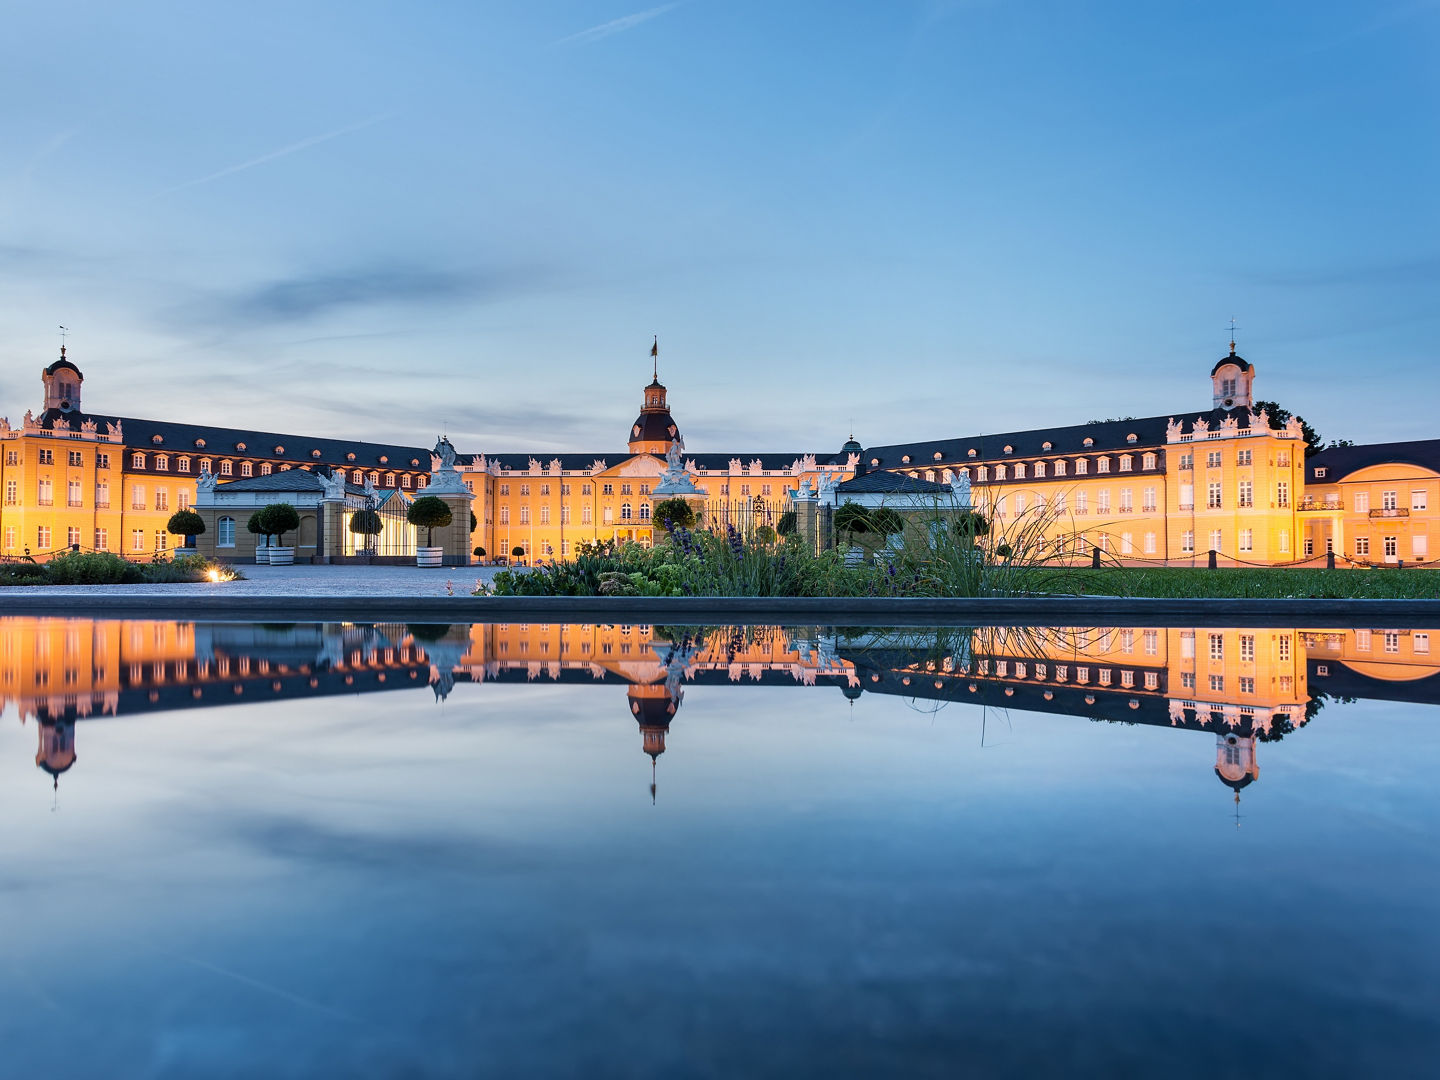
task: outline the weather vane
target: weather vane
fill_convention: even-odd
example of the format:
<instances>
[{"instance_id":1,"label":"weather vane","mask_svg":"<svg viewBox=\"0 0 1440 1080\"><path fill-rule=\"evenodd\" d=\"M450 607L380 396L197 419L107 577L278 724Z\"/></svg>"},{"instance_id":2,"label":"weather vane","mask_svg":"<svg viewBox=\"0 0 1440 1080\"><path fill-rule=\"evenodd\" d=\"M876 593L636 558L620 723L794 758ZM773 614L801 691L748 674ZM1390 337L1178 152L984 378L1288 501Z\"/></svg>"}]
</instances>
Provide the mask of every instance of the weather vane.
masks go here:
<instances>
[{"instance_id":1,"label":"weather vane","mask_svg":"<svg viewBox=\"0 0 1440 1080\"><path fill-rule=\"evenodd\" d=\"M1230 321L1229 329L1230 333L1230 347L1232 352L1234 351L1236 346L1235 340L1235 330L1237 329L1236 320L1233 316Z\"/></svg>"},{"instance_id":2,"label":"weather vane","mask_svg":"<svg viewBox=\"0 0 1440 1080\"><path fill-rule=\"evenodd\" d=\"M60 335L62 339L62 350L64 347L66 342L66 338L68 334L68 327L60 324L59 329Z\"/></svg>"}]
</instances>

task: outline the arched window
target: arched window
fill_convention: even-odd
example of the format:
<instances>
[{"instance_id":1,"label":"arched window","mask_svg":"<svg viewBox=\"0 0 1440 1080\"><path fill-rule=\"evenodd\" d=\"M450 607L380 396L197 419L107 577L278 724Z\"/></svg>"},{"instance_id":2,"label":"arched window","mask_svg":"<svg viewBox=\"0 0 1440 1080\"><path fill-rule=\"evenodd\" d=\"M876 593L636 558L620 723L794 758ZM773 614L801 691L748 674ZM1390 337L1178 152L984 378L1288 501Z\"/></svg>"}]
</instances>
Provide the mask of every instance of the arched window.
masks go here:
<instances>
[{"instance_id":1,"label":"arched window","mask_svg":"<svg viewBox=\"0 0 1440 1080\"><path fill-rule=\"evenodd\" d=\"M228 516L223 516L218 519L217 526L217 547L235 547L235 518Z\"/></svg>"},{"instance_id":2,"label":"arched window","mask_svg":"<svg viewBox=\"0 0 1440 1080\"><path fill-rule=\"evenodd\" d=\"M649 521L651 518L651 505L648 503L642 503L639 507L639 517L641 521Z\"/></svg>"},{"instance_id":3,"label":"arched window","mask_svg":"<svg viewBox=\"0 0 1440 1080\"><path fill-rule=\"evenodd\" d=\"M621 504L620 513L620 521L628 521L632 520L632 505L627 502Z\"/></svg>"}]
</instances>

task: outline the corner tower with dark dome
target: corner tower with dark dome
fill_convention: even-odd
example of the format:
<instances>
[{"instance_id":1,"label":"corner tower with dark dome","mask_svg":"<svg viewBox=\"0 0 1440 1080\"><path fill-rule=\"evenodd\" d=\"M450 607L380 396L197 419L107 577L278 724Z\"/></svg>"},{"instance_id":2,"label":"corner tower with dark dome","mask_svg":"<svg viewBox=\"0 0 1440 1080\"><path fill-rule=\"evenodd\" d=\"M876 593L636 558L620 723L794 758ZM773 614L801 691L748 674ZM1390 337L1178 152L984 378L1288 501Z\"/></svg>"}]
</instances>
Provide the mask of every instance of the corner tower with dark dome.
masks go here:
<instances>
[{"instance_id":1,"label":"corner tower with dark dome","mask_svg":"<svg viewBox=\"0 0 1440 1080\"><path fill-rule=\"evenodd\" d=\"M59 359L42 370L42 380L45 395L43 412L74 413L81 412L81 389L84 379L83 375L75 364L67 359L65 346L61 346Z\"/></svg>"},{"instance_id":2,"label":"corner tower with dark dome","mask_svg":"<svg viewBox=\"0 0 1440 1080\"><path fill-rule=\"evenodd\" d=\"M653 362L652 382L645 387L641 413L632 426L628 443L629 451L634 454L648 453L663 456L668 452L672 444L682 441L676 425L669 411L666 399L666 387L658 381L658 338L651 352Z\"/></svg>"}]
</instances>

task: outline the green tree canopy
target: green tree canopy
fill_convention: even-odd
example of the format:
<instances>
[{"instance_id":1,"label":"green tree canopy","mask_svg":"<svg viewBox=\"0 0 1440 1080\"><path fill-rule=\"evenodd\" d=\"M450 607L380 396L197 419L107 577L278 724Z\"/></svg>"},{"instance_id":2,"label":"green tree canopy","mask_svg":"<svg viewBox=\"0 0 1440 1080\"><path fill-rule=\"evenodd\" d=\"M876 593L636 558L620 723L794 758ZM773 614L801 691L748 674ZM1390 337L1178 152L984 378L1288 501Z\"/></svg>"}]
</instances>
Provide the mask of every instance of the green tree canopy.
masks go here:
<instances>
[{"instance_id":1,"label":"green tree canopy","mask_svg":"<svg viewBox=\"0 0 1440 1080\"><path fill-rule=\"evenodd\" d=\"M1294 416L1300 423L1303 438L1306 444L1305 456L1308 457L1326 448L1323 438L1304 418L1270 401L1257 400L1251 405L1252 411L1265 410L1274 424L1283 426ZM1330 445L1354 445L1348 441L1339 441Z\"/></svg>"},{"instance_id":2,"label":"green tree canopy","mask_svg":"<svg viewBox=\"0 0 1440 1080\"><path fill-rule=\"evenodd\" d=\"M776 531L779 536L788 536L794 534L797 529L797 515L795 511L790 510L782 513L776 525Z\"/></svg>"},{"instance_id":3,"label":"green tree canopy","mask_svg":"<svg viewBox=\"0 0 1440 1080\"><path fill-rule=\"evenodd\" d=\"M177 511L169 518L166 531L172 535L191 537L204 533L206 528L203 518L193 510L186 509Z\"/></svg>"},{"instance_id":4,"label":"green tree canopy","mask_svg":"<svg viewBox=\"0 0 1440 1080\"><path fill-rule=\"evenodd\" d=\"M866 508L853 502L846 502L835 510L833 524L836 532L847 537L864 534L871 531L870 513Z\"/></svg>"},{"instance_id":5,"label":"green tree canopy","mask_svg":"<svg viewBox=\"0 0 1440 1080\"><path fill-rule=\"evenodd\" d=\"M486 550L483 546L478 546L473 549L474 556L478 558L486 558Z\"/></svg>"},{"instance_id":6,"label":"green tree canopy","mask_svg":"<svg viewBox=\"0 0 1440 1080\"><path fill-rule=\"evenodd\" d=\"M295 506L286 502L272 503L260 510L261 532L279 539L279 546L284 547L284 534L299 529L300 518Z\"/></svg>"},{"instance_id":7,"label":"green tree canopy","mask_svg":"<svg viewBox=\"0 0 1440 1080\"><path fill-rule=\"evenodd\" d=\"M695 511L688 501L682 498L666 498L655 505L653 519L669 532L677 528L694 528L696 521Z\"/></svg>"},{"instance_id":8,"label":"green tree canopy","mask_svg":"<svg viewBox=\"0 0 1440 1080\"><path fill-rule=\"evenodd\" d=\"M383 530L383 521L379 513L373 509L364 509L354 512L348 526L350 532L355 535L374 536L379 535Z\"/></svg>"},{"instance_id":9,"label":"green tree canopy","mask_svg":"<svg viewBox=\"0 0 1440 1080\"><path fill-rule=\"evenodd\" d=\"M870 513L870 524L873 531L886 536L897 534L903 531L904 522L900 514L893 509L886 507L880 507Z\"/></svg>"},{"instance_id":10,"label":"green tree canopy","mask_svg":"<svg viewBox=\"0 0 1440 1080\"><path fill-rule=\"evenodd\" d=\"M433 529L446 527L453 521L453 514L449 506L437 496L422 496L414 501L407 510L407 521L418 528L426 528L427 536L426 546L433 546Z\"/></svg>"},{"instance_id":11,"label":"green tree canopy","mask_svg":"<svg viewBox=\"0 0 1440 1080\"><path fill-rule=\"evenodd\" d=\"M768 525L760 525L755 531L755 539L760 543L768 546L772 544L776 541L777 535L776 530Z\"/></svg>"}]
</instances>

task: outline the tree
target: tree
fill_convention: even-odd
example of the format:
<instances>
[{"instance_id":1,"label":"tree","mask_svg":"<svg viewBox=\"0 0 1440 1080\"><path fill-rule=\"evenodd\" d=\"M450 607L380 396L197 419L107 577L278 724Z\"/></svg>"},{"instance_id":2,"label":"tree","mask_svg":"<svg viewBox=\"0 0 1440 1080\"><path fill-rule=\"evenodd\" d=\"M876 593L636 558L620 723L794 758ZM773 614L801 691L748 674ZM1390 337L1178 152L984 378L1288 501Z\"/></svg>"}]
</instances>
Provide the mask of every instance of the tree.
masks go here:
<instances>
[{"instance_id":1,"label":"tree","mask_svg":"<svg viewBox=\"0 0 1440 1080\"><path fill-rule=\"evenodd\" d=\"M1309 457L1325 448L1324 441L1318 432L1303 418L1280 406L1275 402L1256 400L1251 407L1253 413L1263 410L1269 415L1272 424L1283 426L1294 416L1300 423L1303 438L1306 444L1305 457ZM1347 441L1331 445L1354 445Z\"/></svg>"},{"instance_id":2,"label":"tree","mask_svg":"<svg viewBox=\"0 0 1440 1080\"><path fill-rule=\"evenodd\" d=\"M795 533L797 529L797 515L795 511L792 510L783 512L778 520L776 527L777 534L782 537L791 535Z\"/></svg>"},{"instance_id":3,"label":"tree","mask_svg":"<svg viewBox=\"0 0 1440 1080\"><path fill-rule=\"evenodd\" d=\"M904 522L900 514L888 507L880 507L870 514L870 524L873 531L887 537L903 532Z\"/></svg>"},{"instance_id":4,"label":"tree","mask_svg":"<svg viewBox=\"0 0 1440 1080\"><path fill-rule=\"evenodd\" d=\"M833 524L836 532L848 538L871 532L870 514L866 508L853 502L846 502L837 509L834 515Z\"/></svg>"},{"instance_id":5,"label":"tree","mask_svg":"<svg viewBox=\"0 0 1440 1080\"><path fill-rule=\"evenodd\" d=\"M264 510L263 508L252 513L246 523L246 531L255 536L265 535L268 542L268 535L264 527Z\"/></svg>"},{"instance_id":6,"label":"tree","mask_svg":"<svg viewBox=\"0 0 1440 1080\"><path fill-rule=\"evenodd\" d=\"M668 531L673 531L677 528L693 528L697 520L693 507L683 498L676 497L662 500L655 506L653 517Z\"/></svg>"},{"instance_id":7,"label":"tree","mask_svg":"<svg viewBox=\"0 0 1440 1080\"><path fill-rule=\"evenodd\" d=\"M476 515L472 509L469 516L470 522L469 531L473 533L478 525L478 520Z\"/></svg>"},{"instance_id":8,"label":"tree","mask_svg":"<svg viewBox=\"0 0 1440 1080\"><path fill-rule=\"evenodd\" d=\"M453 514L449 506L437 496L422 496L414 501L407 510L407 521L418 528L426 529L427 537L426 546L433 546L433 528L449 526L453 519Z\"/></svg>"},{"instance_id":9,"label":"tree","mask_svg":"<svg viewBox=\"0 0 1440 1080\"><path fill-rule=\"evenodd\" d=\"M512 548L511 553L512 557L522 560L525 558L526 551L523 545L516 545Z\"/></svg>"},{"instance_id":10,"label":"tree","mask_svg":"<svg viewBox=\"0 0 1440 1080\"><path fill-rule=\"evenodd\" d=\"M482 559L486 557L486 551L484 547L478 546L473 549L474 556Z\"/></svg>"},{"instance_id":11,"label":"tree","mask_svg":"<svg viewBox=\"0 0 1440 1080\"><path fill-rule=\"evenodd\" d=\"M972 542L977 538L987 535L990 529L990 522L984 515L972 509L959 511L952 520L952 528L958 537Z\"/></svg>"},{"instance_id":12,"label":"tree","mask_svg":"<svg viewBox=\"0 0 1440 1080\"><path fill-rule=\"evenodd\" d=\"M204 533L206 528L203 518L193 510L183 509L175 512L170 518L167 524L167 532L174 535L186 537L186 547L192 546L191 538Z\"/></svg>"},{"instance_id":13,"label":"tree","mask_svg":"<svg viewBox=\"0 0 1440 1080\"><path fill-rule=\"evenodd\" d=\"M276 537L279 541L279 546L284 547L284 534L299 529L300 521L299 514L294 506L284 501L265 506L260 512L262 531L268 536Z\"/></svg>"},{"instance_id":14,"label":"tree","mask_svg":"<svg viewBox=\"0 0 1440 1080\"><path fill-rule=\"evenodd\" d=\"M776 530L768 525L760 525L755 531L755 539L761 544L768 546L775 542L777 535Z\"/></svg>"},{"instance_id":15,"label":"tree","mask_svg":"<svg viewBox=\"0 0 1440 1080\"><path fill-rule=\"evenodd\" d=\"M364 536L366 540L364 547L369 551L373 546L369 539L378 535L383 531L383 520L376 510L368 508L357 511L352 515L348 528L351 533L358 536Z\"/></svg>"}]
</instances>

